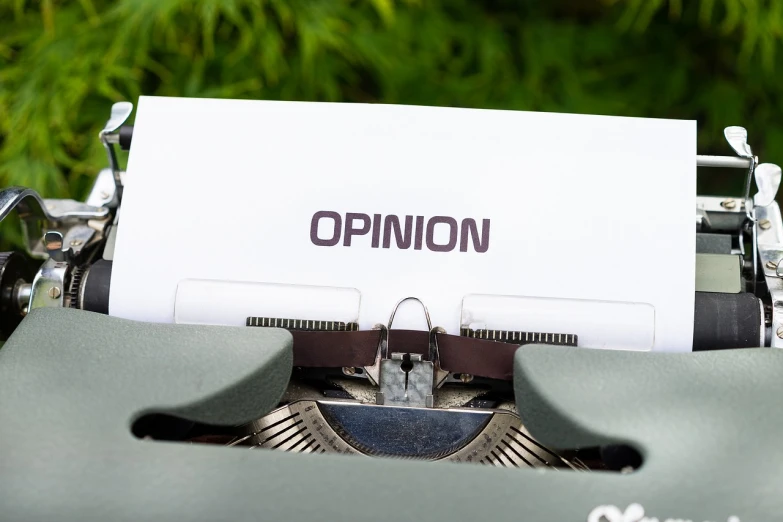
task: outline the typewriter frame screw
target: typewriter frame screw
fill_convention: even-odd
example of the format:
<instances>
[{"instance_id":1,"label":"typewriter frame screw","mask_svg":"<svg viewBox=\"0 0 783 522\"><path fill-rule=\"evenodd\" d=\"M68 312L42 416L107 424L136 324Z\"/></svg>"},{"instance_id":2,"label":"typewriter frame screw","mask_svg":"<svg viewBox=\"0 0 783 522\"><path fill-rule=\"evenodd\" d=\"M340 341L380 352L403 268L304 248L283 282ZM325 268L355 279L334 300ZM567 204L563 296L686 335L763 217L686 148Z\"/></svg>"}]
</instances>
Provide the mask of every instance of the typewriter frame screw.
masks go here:
<instances>
[{"instance_id":1,"label":"typewriter frame screw","mask_svg":"<svg viewBox=\"0 0 783 522\"><path fill-rule=\"evenodd\" d=\"M50 298L55 299L59 298L61 294L61 291L59 287L53 286L48 290L48 294Z\"/></svg>"},{"instance_id":2,"label":"typewriter frame screw","mask_svg":"<svg viewBox=\"0 0 783 522\"><path fill-rule=\"evenodd\" d=\"M771 228L771 223L769 219L760 219L758 223L760 228L763 230L767 230Z\"/></svg>"},{"instance_id":3,"label":"typewriter frame screw","mask_svg":"<svg viewBox=\"0 0 783 522\"><path fill-rule=\"evenodd\" d=\"M352 376L356 374L356 368L354 367L343 367L342 370L343 374L347 375L348 376Z\"/></svg>"},{"instance_id":4,"label":"typewriter frame screw","mask_svg":"<svg viewBox=\"0 0 783 522\"><path fill-rule=\"evenodd\" d=\"M775 262L770 260L765 263L766 268L771 269L769 270L774 270L777 268L778 264Z\"/></svg>"},{"instance_id":5,"label":"typewriter frame screw","mask_svg":"<svg viewBox=\"0 0 783 522\"><path fill-rule=\"evenodd\" d=\"M777 337L783 339L783 326L779 326L777 329L776 333Z\"/></svg>"},{"instance_id":6,"label":"typewriter frame screw","mask_svg":"<svg viewBox=\"0 0 783 522\"><path fill-rule=\"evenodd\" d=\"M736 201L733 199L729 198L721 202L721 206L722 206L727 209L731 210L736 208Z\"/></svg>"}]
</instances>

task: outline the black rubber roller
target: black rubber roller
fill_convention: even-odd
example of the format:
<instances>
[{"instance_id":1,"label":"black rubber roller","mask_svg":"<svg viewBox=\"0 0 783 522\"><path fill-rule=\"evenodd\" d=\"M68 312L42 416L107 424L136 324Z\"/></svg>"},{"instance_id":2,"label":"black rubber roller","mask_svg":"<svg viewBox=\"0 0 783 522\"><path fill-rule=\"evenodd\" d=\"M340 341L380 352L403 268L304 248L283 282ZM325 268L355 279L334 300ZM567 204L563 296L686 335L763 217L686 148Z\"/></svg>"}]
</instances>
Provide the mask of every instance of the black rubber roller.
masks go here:
<instances>
[{"instance_id":1,"label":"black rubber roller","mask_svg":"<svg viewBox=\"0 0 783 522\"><path fill-rule=\"evenodd\" d=\"M90 266L83 275L83 279L80 284L78 302L77 307L86 310L104 314L108 314L109 308L109 297L112 266L112 261L104 260L99 260Z\"/></svg>"},{"instance_id":2,"label":"black rubber roller","mask_svg":"<svg viewBox=\"0 0 783 522\"><path fill-rule=\"evenodd\" d=\"M119 130L119 144L121 149L125 151L129 150L131 145L133 132L133 126L129 125L122 125Z\"/></svg>"}]
</instances>

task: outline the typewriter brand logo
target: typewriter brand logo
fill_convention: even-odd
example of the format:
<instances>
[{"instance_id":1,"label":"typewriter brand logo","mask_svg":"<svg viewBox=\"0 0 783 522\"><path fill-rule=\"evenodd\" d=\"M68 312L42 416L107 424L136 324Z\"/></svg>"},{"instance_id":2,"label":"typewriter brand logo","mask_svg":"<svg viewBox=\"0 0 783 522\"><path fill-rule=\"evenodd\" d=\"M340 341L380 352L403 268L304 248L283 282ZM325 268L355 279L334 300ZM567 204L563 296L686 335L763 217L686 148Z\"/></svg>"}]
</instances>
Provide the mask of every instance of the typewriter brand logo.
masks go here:
<instances>
[{"instance_id":1,"label":"typewriter brand logo","mask_svg":"<svg viewBox=\"0 0 783 522\"><path fill-rule=\"evenodd\" d=\"M490 228L490 219L482 219L480 229L476 219L468 218L460 220L446 216L435 216L425 220L424 216L404 216L373 214L372 216L362 213L346 213L344 217L339 213L332 211L318 211L311 217L310 238L313 245L331 247L340 244L347 247L357 244L368 244L372 248L391 248L420 250L425 249L437 252L450 252L455 250L466 252L471 248L478 253L485 253L489 250ZM358 243L357 237L368 236L362 243Z\"/></svg>"},{"instance_id":2,"label":"typewriter brand logo","mask_svg":"<svg viewBox=\"0 0 783 522\"><path fill-rule=\"evenodd\" d=\"M644 509L639 503L630 504L624 511L613 505L605 505L599 506L593 509L588 516L587 522L659 522L658 518L645 516ZM660 519L660 522L695 522L688 519L670 518ZM739 518L735 516L729 516L726 522L740 522Z\"/></svg>"}]
</instances>

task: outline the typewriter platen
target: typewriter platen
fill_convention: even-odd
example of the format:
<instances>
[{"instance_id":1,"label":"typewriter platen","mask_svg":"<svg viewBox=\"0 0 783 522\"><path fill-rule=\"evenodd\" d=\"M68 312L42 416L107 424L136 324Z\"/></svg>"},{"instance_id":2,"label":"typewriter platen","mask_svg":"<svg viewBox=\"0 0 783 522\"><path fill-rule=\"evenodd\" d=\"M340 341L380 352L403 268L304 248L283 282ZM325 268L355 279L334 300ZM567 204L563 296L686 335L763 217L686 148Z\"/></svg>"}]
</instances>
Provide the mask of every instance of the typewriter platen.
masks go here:
<instances>
[{"instance_id":1,"label":"typewriter platen","mask_svg":"<svg viewBox=\"0 0 783 522\"><path fill-rule=\"evenodd\" d=\"M520 344L579 346L579 336L563 332L529 332L476 329L464 324L460 336L449 336L430 321L425 302L409 296L420 305L429 330L418 332L393 330L396 307L390 311L389 321L368 332L358 332L358 324L282 317L247 317L247 328L284 328L294 335L294 370L287 390L277 409L250 424L228 428L151 415L137 422L133 430L140 437L308 453L335 453L486 464L495 466L630 470L641 463L640 456L628 448L549 449L529 435L518 415L511 383L513 353ZM783 252L776 247L783 241L783 223L775 197L782 177L779 166L757 162L742 127L728 127L724 134L735 156L698 156L698 167L738 168L746 177L745 193L734 197L697 197L695 228L697 250L694 351L730 348L783 346ZM0 220L16 210L21 219L27 251L0 253L0 330L6 339L31 309L61 307L107 314L113 254L124 177L114 148L130 149L134 128L123 124L134 108L128 103L116 103L100 136L108 154L109 167L100 172L86 201L44 199L31 189L11 187L0 192ZM469 346L483 344L493 356L477 358ZM751 195L753 180L759 191Z\"/></svg>"}]
</instances>

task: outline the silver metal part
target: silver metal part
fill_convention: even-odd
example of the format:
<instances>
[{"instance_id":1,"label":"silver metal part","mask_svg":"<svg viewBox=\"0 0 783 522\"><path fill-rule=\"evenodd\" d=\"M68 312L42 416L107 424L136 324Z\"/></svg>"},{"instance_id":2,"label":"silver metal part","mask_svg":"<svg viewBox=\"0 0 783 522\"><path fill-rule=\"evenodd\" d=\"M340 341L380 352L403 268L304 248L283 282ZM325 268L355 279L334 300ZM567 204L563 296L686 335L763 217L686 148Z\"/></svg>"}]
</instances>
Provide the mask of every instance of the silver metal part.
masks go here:
<instances>
[{"instance_id":1,"label":"silver metal part","mask_svg":"<svg viewBox=\"0 0 783 522\"><path fill-rule=\"evenodd\" d=\"M755 226L758 239L758 252L764 276L771 301L771 307L772 315L770 328L772 332L783 331L783 279L777 273L777 267L783 256L783 222L778 204L773 202L769 205L754 208L757 220ZM772 335L770 342L771 347L783 348L783 340L780 336ZM768 220L770 227L760 227L761 220Z\"/></svg>"},{"instance_id":2,"label":"silver metal part","mask_svg":"<svg viewBox=\"0 0 783 522\"><path fill-rule=\"evenodd\" d=\"M118 203L116 196L116 190L114 177L111 169L102 169L97 176L86 202L89 205L99 207L103 206L110 207L116 207ZM120 171L120 178L124 183L124 172Z\"/></svg>"},{"instance_id":3,"label":"silver metal part","mask_svg":"<svg viewBox=\"0 0 783 522\"><path fill-rule=\"evenodd\" d=\"M388 358L388 338L390 329L399 306L404 302L410 300L414 300L418 302L422 305L427 323L428 329L432 330L431 322L428 310L421 300L415 297L406 297L397 302L392 311L387 325L377 324L373 327L373 330L379 330L379 344L375 360L373 365L364 368L364 373L371 382L377 386L380 382L380 375L381 361Z\"/></svg>"},{"instance_id":4,"label":"silver metal part","mask_svg":"<svg viewBox=\"0 0 783 522\"><path fill-rule=\"evenodd\" d=\"M724 136L737 155L743 158L752 158L753 156L752 151L747 142L748 133L745 128L738 126L731 126L724 129Z\"/></svg>"},{"instance_id":5,"label":"silver metal part","mask_svg":"<svg viewBox=\"0 0 783 522\"><path fill-rule=\"evenodd\" d=\"M761 229L768 229L770 224L768 220L763 220L764 224L762 227L761 222L757 216L759 208L768 206L775 200L781 181L781 170L779 166L773 164L765 163L756 166L754 175L759 192L754 196L752 201L753 207L750 217L750 221L752 228L753 258L752 257L753 274L752 289L755 294L757 288L758 272L758 231ZM746 189L749 190L749 183ZM746 204L750 204L749 200Z\"/></svg>"},{"instance_id":6,"label":"silver metal part","mask_svg":"<svg viewBox=\"0 0 783 522\"><path fill-rule=\"evenodd\" d=\"M731 168L748 169L753 161L749 158L725 156L697 155L697 166L700 167L725 168Z\"/></svg>"},{"instance_id":7,"label":"silver metal part","mask_svg":"<svg viewBox=\"0 0 783 522\"><path fill-rule=\"evenodd\" d=\"M391 313L387 326L388 329L391 329L392 324L397 311L399 307L403 302L411 300L416 301L422 306L426 320L427 324L428 330L432 329L431 319L427 308L424 304L419 298L415 297L405 297L396 303Z\"/></svg>"},{"instance_id":8,"label":"silver metal part","mask_svg":"<svg viewBox=\"0 0 783 522\"><path fill-rule=\"evenodd\" d=\"M435 386L439 388L449 376L449 372L441 367L438 344L437 339L437 335L446 333L445 329L438 327L430 328L429 337L429 347L430 361L433 363L434 379Z\"/></svg>"},{"instance_id":9,"label":"silver metal part","mask_svg":"<svg viewBox=\"0 0 783 522\"><path fill-rule=\"evenodd\" d=\"M106 136L105 134L105 139L106 143L113 144L119 144L120 140L120 138L119 134L107 134Z\"/></svg>"},{"instance_id":10,"label":"silver metal part","mask_svg":"<svg viewBox=\"0 0 783 522\"><path fill-rule=\"evenodd\" d=\"M699 232L703 230L703 229L707 229L711 226L710 221L705 210L697 208L696 215L696 231Z\"/></svg>"},{"instance_id":11,"label":"silver metal part","mask_svg":"<svg viewBox=\"0 0 783 522\"><path fill-rule=\"evenodd\" d=\"M522 425L518 416L507 410L456 409L452 410L425 410L414 408L391 408L347 402L301 400L282 407L248 426L248 435L238 438L227 445L272 449L300 453L335 453L362 456L409 458L419 458L423 460L460 462L512 467L559 468L577 469L572 463L535 441ZM470 421L472 417L486 419L484 424L455 443L452 429L428 429L425 433L428 448L443 448L439 451L427 451L420 456L414 456L420 448L410 447L403 443L391 448L382 444L390 438L383 435L390 433L395 440L394 433L406 434L420 430L415 419L433 422L432 426L447 425L458 417ZM345 411L345 417L328 416L331 408ZM340 421L344 419L355 419L350 425Z\"/></svg>"},{"instance_id":12,"label":"silver metal part","mask_svg":"<svg viewBox=\"0 0 783 522\"><path fill-rule=\"evenodd\" d=\"M88 224L78 224L69 228L66 233L64 239L64 246L68 249L71 258L78 255L93 239L99 232Z\"/></svg>"},{"instance_id":13,"label":"silver metal part","mask_svg":"<svg viewBox=\"0 0 783 522\"><path fill-rule=\"evenodd\" d=\"M43 200L50 217L50 221L80 220L99 219L108 216L108 209L101 207L97 207L69 199L45 199Z\"/></svg>"},{"instance_id":14,"label":"silver metal part","mask_svg":"<svg viewBox=\"0 0 783 522\"><path fill-rule=\"evenodd\" d=\"M112 225L108 227L108 232L105 244L104 246L103 259L108 260L113 260L115 249L119 223L120 211L121 209L118 208Z\"/></svg>"},{"instance_id":15,"label":"silver metal part","mask_svg":"<svg viewBox=\"0 0 783 522\"><path fill-rule=\"evenodd\" d=\"M434 394L434 408L462 408L472 400L487 392L483 388L467 386L445 386L436 390ZM349 394L356 401L369 404L374 404L376 400L377 387L373 386L367 379L356 379L351 376L347 376L343 378L328 378L330 382ZM308 399L319 400L323 398L323 393L320 389L307 396L301 395L296 398L300 399ZM445 382L464 383L461 379L450 376ZM292 400L285 401L286 396L282 402L292 402Z\"/></svg>"},{"instance_id":16,"label":"silver metal part","mask_svg":"<svg viewBox=\"0 0 783 522\"><path fill-rule=\"evenodd\" d=\"M89 219L102 218L108 215L108 209L94 206L72 200L42 199L36 191L22 187L11 187L0 191L0 220L4 219L12 210L18 210L23 219L30 216L43 220L55 222L71 219Z\"/></svg>"},{"instance_id":17,"label":"silver metal part","mask_svg":"<svg viewBox=\"0 0 783 522\"><path fill-rule=\"evenodd\" d=\"M756 167L754 175L759 192L753 197L754 206L760 206L764 207L769 205L774 201L781 183L781 169L778 165L767 163L762 163Z\"/></svg>"},{"instance_id":18,"label":"silver metal part","mask_svg":"<svg viewBox=\"0 0 783 522\"><path fill-rule=\"evenodd\" d=\"M133 108L133 104L129 102L117 102L112 105L110 116L101 132L102 136L113 132L119 129L119 128L128 118L132 112Z\"/></svg>"},{"instance_id":19,"label":"silver metal part","mask_svg":"<svg viewBox=\"0 0 783 522\"><path fill-rule=\"evenodd\" d=\"M50 258L57 262L64 262L68 261L68 249L63 250L64 240L63 234L57 231L50 231L45 233L43 240L44 241L44 245Z\"/></svg>"},{"instance_id":20,"label":"silver metal part","mask_svg":"<svg viewBox=\"0 0 783 522\"><path fill-rule=\"evenodd\" d=\"M379 345L373 365L364 367L364 373L373 385L379 385L380 379L381 354L384 352L388 342L388 328L382 324L377 324L372 328L379 331Z\"/></svg>"},{"instance_id":21,"label":"silver metal part","mask_svg":"<svg viewBox=\"0 0 783 522\"><path fill-rule=\"evenodd\" d=\"M53 307L62 307L64 300L64 284L69 265L64 261L59 261L52 258L45 261L33 280L29 306L29 311L36 308Z\"/></svg>"},{"instance_id":22,"label":"silver metal part","mask_svg":"<svg viewBox=\"0 0 783 522\"><path fill-rule=\"evenodd\" d=\"M377 404L405 404L411 406L433 407L433 390L443 384L449 375L440 365L437 335L446 332L441 328L432 326L428 310L420 299L413 297L406 297L398 302L393 309L387 326L378 324L373 328L379 331L379 342L374 364L364 368L364 373L370 381L381 388L376 397ZM420 354L411 354L407 357L401 353L396 353L389 357L389 337L395 314L400 305L407 300L414 300L422 304L429 332L428 360L424 361Z\"/></svg>"},{"instance_id":23,"label":"silver metal part","mask_svg":"<svg viewBox=\"0 0 783 522\"><path fill-rule=\"evenodd\" d=\"M755 218L752 211L753 207L753 202L750 197L750 193L751 183L758 160L753 154L752 150L747 141L747 132L745 128L737 126L732 126L724 129L724 136L737 155L748 160L748 172L746 178L744 193L745 210L748 221L753 222ZM753 270L753 284L755 292L755 284L757 276L757 263L755 255L752 260ZM757 237L754 231L753 236L753 251L757 251Z\"/></svg>"},{"instance_id":24,"label":"silver metal part","mask_svg":"<svg viewBox=\"0 0 783 522\"><path fill-rule=\"evenodd\" d=\"M744 194L744 205L747 221L752 230L752 246L751 251L752 257L751 261L752 267L752 290L754 294L757 290L758 268L758 239L756 223L756 218L753 207L753 201L750 196L751 181L754 175L754 171L758 163L758 158L753 156L750 147L746 142L747 134L744 128L738 127L730 127L725 130L726 138L739 155L751 159L746 178ZM744 226L740 230L740 248L744 256ZM743 147L739 139L744 134L745 141Z\"/></svg>"},{"instance_id":25,"label":"silver metal part","mask_svg":"<svg viewBox=\"0 0 783 522\"><path fill-rule=\"evenodd\" d=\"M113 260L116 242L118 227L117 225L112 225L109 229L106 240L102 257L106 260Z\"/></svg>"},{"instance_id":26,"label":"silver metal part","mask_svg":"<svg viewBox=\"0 0 783 522\"><path fill-rule=\"evenodd\" d=\"M18 282L14 289L14 299L19 310L23 310L28 308L30 301L32 289L32 284L30 283Z\"/></svg>"},{"instance_id":27,"label":"silver metal part","mask_svg":"<svg viewBox=\"0 0 783 522\"><path fill-rule=\"evenodd\" d=\"M411 354L407 360L403 353L393 353L391 358L381 361L380 388L376 395L376 403L380 405L391 405L430 408L434 407L433 384L434 367L432 362L422 360L421 354Z\"/></svg>"},{"instance_id":28,"label":"silver metal part","mask_svg":"<svg viewBox=\"0 0 783 522\"><path fill-rule=\"evenodd\" d=\"M0 221L8 216L12 211L16 210L21 218L27 250L32 257L45 260L49 256L41 239L46 231L57 231L67 236L71 228L77 225L88 226L95 232L102 231L110 211L106 208L89 205L72 200L55 200L51 199L43 200L36 191L20 187L11 187L0 192ZM79 239L84 240L85 233L81 231ZM90 239L97 239L94 233ZM69 240L78 239L72 236Z\"/></svg>"},{"instance_id":29,"label":"silver metal part","mask_svg":"<svg viewBox=\"0 0 783 522\"><path fill-rule=\"evenodd\" d=\"M752 212L752 218L749 225L751 226L752 236L752 249L751 253L752 257L752 279L751 288L754 295L757 291L758 273L758 230L755 208ZM740 240L742 243L743 239L742 234L740 234Z\"/></svg>"},{"instance_id":30,"label":"silver metal part","mask_svg":"<svg viewBox=\"0 0 783 522\"><path fill-rule=\"evenodd\" d=\"M48 231L44 234L43 243L49 257L59 262L70 262L92 239L96 234L96 230L85 224L77 224L68 229L65 235L58 231Z\"/></svg>"},{"instance_id":31,"label":"silver metal part","mask_svg":"<svg viewBox=\"0 0 783 522\"><path fill-rule=\"evenodd\" d=\"M729 198L713 196L698 196L696 199L697 216L699 212L705 213L716 212L738 214L743 212L744 208L733 199ZM736 203L734 204L728 204L730 201Z\"/></svg>"},{"instance_id":32,"label":"silver metal part","mask_svg":"<svg viewBox=\"0 0 783 522\"><path fill-rule=\"evenodd\" d=\"M116 196L120 199L122 188L122 180L120 174L120 169L114 146L114 140L109 141L108 136L119 128L128 118L132 112L134 106L129 102L119 102L112 105L110 117L103 129L99 134L99 138L107 152L108 159L114 182Z\"/></svg>"},{"instance_id":33,"label":"silver metal part","mask_svg":"<svg viewBox=\"0 0 783 522\"><path fill-rule=\"evenodd\" d=\"M65 301L66 295L70 300L70 294L65 284L72 261L81 251L99 233L87 224L77 224L70 227L64 235L59 231L47 231L44 235L43 242L48 258L43 264L32 282L28 310L44 307L61 307L71 305Z\"/></svg>"}]
</instances>

